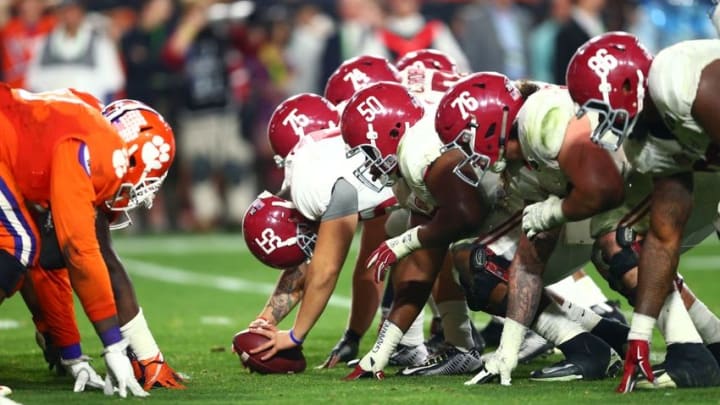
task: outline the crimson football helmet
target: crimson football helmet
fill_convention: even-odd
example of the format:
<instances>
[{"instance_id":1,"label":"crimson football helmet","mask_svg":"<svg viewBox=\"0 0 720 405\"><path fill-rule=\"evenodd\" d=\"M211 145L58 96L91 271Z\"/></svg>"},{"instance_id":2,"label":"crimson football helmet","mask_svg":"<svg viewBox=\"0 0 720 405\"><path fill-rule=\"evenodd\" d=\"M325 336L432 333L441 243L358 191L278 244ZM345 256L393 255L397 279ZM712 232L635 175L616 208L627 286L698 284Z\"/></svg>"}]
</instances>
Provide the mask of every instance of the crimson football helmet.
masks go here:
<instances>
[{"instance_id":1,"label":"crimson football helmet","mask_svg":"<svg viewBox=\"0 0 720 405\"><path fill-rule=\"evenodd\" d=\"M173 161L176 152L173 130L161 115L153 109L140 101L124 99L115 101L106 106L102 111L103 116L108 120L125 142L127 154L128 167L120 186L114 198L106 202L106 208L113 212L120 214L120 218L115 219L111 225L111 229L123 228L131 224L128 212L140 206L151 208L154 199L164 180Z\"/></svg>"},{"instance_id":2,"label":"crimson football helmet","mask_svg":"<svg viewBox=\"0 0 720 405\"><path fill-rule=\"evenodd\" d=\"M401 71L417 62L419 62L427 68L439 70L444 72L457 73L457 66L455 61L448 55L440 51L432 49L422 49L407 53L396 62L397 69Z\"/></svg>"},{"instance_id":3,"label":"crimson football helmet","mask_svg":"<svg viewBox=\"0 0 720 405\"><path fill-rule=\"evenodd\" d=\"M277 166L282 166L284 160L290 152L303 136L312 132L324 129L333 128L339 126L339 114L332 104L323 97L310 93L303 93L287 99L280 104L273 113L268 124L267 133L270 144L275 154L275 159Z\"/></svg>"},{"instance_id":4,"label":"crimson football helmet","mask_svg":"<svg viewBox=\"0 0 720 405\"><path fill-rule=\"evenodd\" d=\"M592 141L605 148L616 151L632 130L639 114L643 108L643 103L648 83L648 74L653 57L634 35L623 32L611 32L594 37L579 48L570 61L566 74L566 81L571 97L580 106L578 118L590 110L598 113L599 123L591 135Z\"/></svg>"},{"instance_id":5,"label":"crimson football helmet","mask_svg":"<svg viewBox=\"0 0 720 405\"><path fill-rule=\"evenodd\" d=\"M242 228L245 241L249 249L256 258L266 265L279 269L285 269L296 266L310 259L313 253L317 236L315 224L303 216L295 207L293 203L264 191L251 204L244 215Z\"/></svg>"},{"instance_id":6,"label":"crimson football helmet","mask_svg":"<svg viewBox=\"0 0 720 405\"><path fill-rule=\"evenodd\" d=\"M423 117L424 109L416 98L401 84L390 82L379 82L357 92L348 102L341 118L341 133L349 149L347 153L348 158L358 154L364 156L364 163L354 171L355 176L370 189L380 191L383 187L392 185L393 181L390 176L397 166L397 146L408 129Z\"/></svg>"},{"instance_id":7,"label":"crimson football helmet","mask_svg":"<svg viewBox=\"0 0 720 405\"><path fill-rule=\"evenodd\" d=\"M398 70L384 58L373 56L363 55L348 60L341 64L333 74L329 78L326 85L324 93L325 97L331 102L336 105L351 98L355 92L368 85L382 81L400 82L401 78Z\"/></svg>"},{"instance_id":8,"label":"crimson football helmet","mask_svg":"<svg viewBox=\"0 0 720 405\"><path fill-rule=\"evenodd\" d=\"M504 150L506 141L523 101L521 93L507 77L501 74L492 72L482 72L472 74L461 80L442 97L436 115L436 130L444 145L441 149L441 154L451 149L458 149L465 155L465 159L454 168L454 173L468 184L477 187L482 174L487 170L498 172L504 169ZM462 168L468 164L476 174L481 171L476 180L463 174Z\"/></svg>"}]
</instances>

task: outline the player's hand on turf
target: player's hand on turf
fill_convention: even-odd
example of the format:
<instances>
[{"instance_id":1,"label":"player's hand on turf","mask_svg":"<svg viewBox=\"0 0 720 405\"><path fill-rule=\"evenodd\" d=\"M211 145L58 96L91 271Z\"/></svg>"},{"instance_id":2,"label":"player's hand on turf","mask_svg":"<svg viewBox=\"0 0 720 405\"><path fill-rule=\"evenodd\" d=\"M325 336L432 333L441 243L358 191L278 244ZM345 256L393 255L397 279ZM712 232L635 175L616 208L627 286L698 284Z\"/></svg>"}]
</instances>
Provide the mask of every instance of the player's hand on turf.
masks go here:
<instances>
[{"instance_id":1,"label":"player's hand on turf","mask_svg":"<svg viewBox=\"0 0 720 405\"><path fill-rule=\"evenodd\" d=\"M400 260L415 250L421 247L418 237L418 227L415 227L394 238L389 239L385 241L371 253L366 264L367 268L374 271L375 281L379 283L384 280L386 272L390 269Z\"/></svg>"},{"instance_id":2,"label":"player's hand on turf","mask_svg":"<svg viewBox=\"0 0 720 405\"><path fill-rule=\"evenodd\" d=\"M340 362L344 363L356 359L359 349L359 342L348 338L347 336L343 336L330 353L324 363L316 368L332 368Z\"/></svg>"},{"instance_id":3,"label":"player's hand on turf","mask_svg":"<svg viewBox=\"0 0 720 405\"><path fill-rule=\"evenodd\" d=\"M123 339L121 341L106 347L103 353L107 370L107 375L105 381L104 393L107 395L113 395L116 387L121 398L126 398L128 388L133 396L142 397L149 396L148 392L144 391L136 379L129 359L125 353L128 345L127 341Z\"/></svg>"},{"instance_id":4,"label":"player's hand on turf","mask_svg":"<svg viewBox=\"0 0 720 405\"><path fill-rule=\"evenodd\" d=\"M567 222L562 210L562 200L556 196L550 195L546 200L526 206L523 211L522 225L522 229L529 239L533 239L537 234L554 228Z\"/></svg>"},{"instance_id":5,"label":"player's hand on turf","mask_svg":"<svg viewBox=\"0 0 720 405\"><path fill-rule=\"evenodd\" d=\"M90 359L88 356L82 356L76 359L61 360L61 363L69 373L75 380L73 391L76 392L83 392L87 386L88 387L99 389L104 389L105 383L101 376L97 374L97 373L89 363Z\"/></svg>"},{"instance_id":6,"label":"player's hand on turf","mask_svg":"<svg viewBox=\"0 0 720 405\"><path fill-rule=\"evenodd\" d=\"M471 385L488 383L500 378L500 384L506 386L511 386L511 373L517 365L518 361L517 353L504 353L501 347L496 352L492 353L486 357L485 363L478 373L471 379L463 383L466 385Z\"/></svg>"},{"instance_id":7,"label":"player's hand on turf","mask_svg":"<svg viewBox=\"0 0 720 405\"><path fill-rule=\"evenodd\" d=\"M55 370L58 375L65 375L66 369L62 367L60 351L59 348L52 343L52 339L49 333L42 333L36 330L35 334L36 342L43 352L44 359L48 364L48 370Z\"/></svg>"},{"instance_id":8,"label":"player's hand on turf","mask_svg":"<svg viewBox=\"0 0 720 405\"><path fill-rule=\"evenodd\" d=\"M263 362L273 357L277 352L299 346L293 342L289 335L290 331L278 330L276 326L272 325L265 325L259 328L252 328L250 331L264 336L271 340L261 345L250 351L251 354L256 354L267 350L268 352L260 358Z\"/></svg>"},{"instance_id":9,"label":"player's hand on turf","mask_svg":"<svg viewBox=\"0 0 720 405\"><path fill-rule=\"evenodd\" d=\"M624 371L622 379L615 391L619 393L626 393L630 392L634 389L639 373L642 373L649 382L655 384L655 377L650 363L649 348L649 342L645 340L629 340L624 367Z\"/></svg>"}]
</instances>

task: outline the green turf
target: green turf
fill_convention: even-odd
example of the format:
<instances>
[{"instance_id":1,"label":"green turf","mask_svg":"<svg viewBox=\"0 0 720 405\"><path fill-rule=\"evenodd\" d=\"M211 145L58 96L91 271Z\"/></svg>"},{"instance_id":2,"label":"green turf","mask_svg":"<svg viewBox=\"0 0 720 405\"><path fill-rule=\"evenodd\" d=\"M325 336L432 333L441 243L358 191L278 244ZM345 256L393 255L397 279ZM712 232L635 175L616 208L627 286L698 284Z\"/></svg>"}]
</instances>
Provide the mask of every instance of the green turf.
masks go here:
<instances>
[{"instance_id":1,"label":"green turf","mask_svg":"<svg viewBox=\"0 0 720 405\"><path fill-rule=\"evenodd\" d=\"M265 269L245 251L241 238L228 236L194 236L165 238L154 236L117 240L118 249L132 273L138 295L149 323L166 357L174 367L192 377L186 391L154 390L146 402L247 403L301 403L324 402L373 404L388 403L446 403L492 402L502 404L573 403L616 403L622 399L611 391L618 381L559 383L536 383L528 381L526 377L532 369L548 364L558 358L545 359L516 369L512 387L488 386L465 387L461 384L468 377L404 378L392 376L394 369L388 369L388 377L384 382L366 381L347 383L339 380L349 369L314 370L343 332L347 314L342 298L328 309L307 340L304 349L310 368L305 373L291 376L263 376L251 374L240 366L239 359L229 350L232 334L248 325L267 300L264 292L280 273ZM58 377L47 371L42 356L33 339L34 329L21 299L15 296L0 307L0 320L20 321L19 328L0 330L0 384L11 386L15 391L12 399L27 404L96 403L109 400L99 392L71 393L72 383L67 377ZM716 313L720 312L720 289L715 265L720 262L720 245L711 243L699 247L689 255L683 270L686 280ZM623 403L677 402L692 403L720 403L720 389L638 392L622 397ZM104 366L99 356L101 347L90 326L80 315L85 352L96 358L93 364L103 374ZM337 295L348 298L350 275L347 267L338 285ZM361 351L367 350L374 339L370 335L362 341ZM161 280L169 275L181 280L173 283ZM478 314L476 320L481 327L487 318ZM663 350L658 341L653 350Z\"/></svg>"}]
</instances>

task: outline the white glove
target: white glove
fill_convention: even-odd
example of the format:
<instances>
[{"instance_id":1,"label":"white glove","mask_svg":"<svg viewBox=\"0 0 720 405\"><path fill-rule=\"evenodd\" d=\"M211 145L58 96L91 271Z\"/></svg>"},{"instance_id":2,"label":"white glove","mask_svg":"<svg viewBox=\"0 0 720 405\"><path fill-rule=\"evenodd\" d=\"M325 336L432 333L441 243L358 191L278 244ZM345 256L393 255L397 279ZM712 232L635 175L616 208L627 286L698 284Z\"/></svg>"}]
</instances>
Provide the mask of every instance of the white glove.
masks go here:
<instances>
[{"instance_id":1,"label":"white glove","mask_svg":"<svg viewBox=\"0 0 720 405\"><path fill-rule=\"evenodd\" d=\"M511 386L511 374L518 363L518 354L527 329L525 326L511 319L506 318L504 325L500 344L497 350L493 353L487 356L485 363L479 372L472 379L465 382L464 385L471 385L487 383L499 376L501 385L506 386Z\"/></svg>"},{"instance_id":2,"label":"white glove","mask_svg":"<svg viewBox=\"0 0 720 405\"><path fill-rule=\"evenodd\" d=\"M105 383L101 376L97 374L97 373L89 363L90 357L84 355L78 358L66 360L62 358L61 363L72 376L75 380L73 391L76 392L83 392L86 386L99 389L104 389Z\"/></svg>"},{"instance_id":3,"label":"white glove","mask_svg":"<svg viewBox=\"0 0 720 405\"><path fill-rule=\"evenodd\" d=\"M541 232L554 228L567 222L562 210L562 204L563 200L551 194L545 201L532 204L523 209L522 229L529 239L531 239Z\"/></svg>"},{"instance_id":4,"label":"white glove","mask_svg":"<svg viewBox=\"0 0 720 405\"><path fill-rule=\"evenodd\" d=\"M105 395L113 395L117 384L119 395L123 398L127 398L127 389L129 389L134 396L141 397L149 396L148 392L144 391L136 379L129 359L125 353L128 343L126 339L121 340L121 341L106 347L103 353L108 373L106 377L104 391Z\"/></svg>"}]
</instances>

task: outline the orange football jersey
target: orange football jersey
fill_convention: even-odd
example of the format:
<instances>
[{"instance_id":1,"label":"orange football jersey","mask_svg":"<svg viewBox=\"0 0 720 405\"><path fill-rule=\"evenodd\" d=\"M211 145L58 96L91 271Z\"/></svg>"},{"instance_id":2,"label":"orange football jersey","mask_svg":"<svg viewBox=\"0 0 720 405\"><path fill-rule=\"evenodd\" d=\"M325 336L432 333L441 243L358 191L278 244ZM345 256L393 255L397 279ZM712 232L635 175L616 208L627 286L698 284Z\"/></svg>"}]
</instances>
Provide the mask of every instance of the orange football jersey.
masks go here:
<instances>
[{"instance_id":1,"label":"orange football jersey","mask_svg":"<svg viewBox=\"0 0 720 405\"><path fill-rule=\"evenodd\" d=\"M115 196L128 165L124 142L102 115L100 103L90 95L68 89L42 93L33 93L0 85L0 163L8 169L19 195L16 199L50 207L60 247L66 256L73 286L91 320L96 321L115 315L115 307L107 271L95 234L95 208Z\"/></svg>"}]
</instances>

